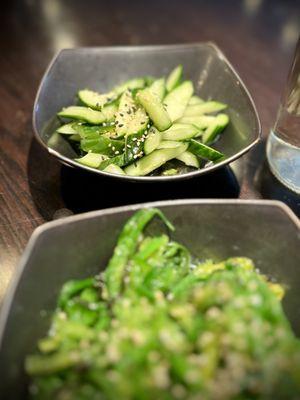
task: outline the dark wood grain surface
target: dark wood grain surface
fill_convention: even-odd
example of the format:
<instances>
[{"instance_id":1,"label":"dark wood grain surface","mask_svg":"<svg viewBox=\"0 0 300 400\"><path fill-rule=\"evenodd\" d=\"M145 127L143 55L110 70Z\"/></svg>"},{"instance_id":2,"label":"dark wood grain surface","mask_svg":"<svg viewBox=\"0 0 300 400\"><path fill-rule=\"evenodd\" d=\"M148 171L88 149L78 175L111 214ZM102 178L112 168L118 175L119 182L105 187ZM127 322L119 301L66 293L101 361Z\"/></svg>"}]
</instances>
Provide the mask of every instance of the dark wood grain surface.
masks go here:
<instances>
[{"instance_id":1,"label":"dark wood grain surface","mask_svg":"<svg viewBox=\"0 0 300 400\"><path fill-rule=\"evenodd\" d=\"M230 198L273 198L283 200L300 214L300 201L298 197L282 187L270 173L265 161L265 139L273 123L294 47L299 33L300 15L300 2L284 0L251 0L211 1L182 0L120 1L80 0L33 0L11 1L1 3L0 68L0 258L0 302L17 267L17 262L34 228L46 221L75 213L122 204L167 198L211 197ZM31 123L32 106L38 85L44 71L55 52L64 47L133 44L187 43L207 40L215 41L225 53L236 68L252 94L262 121L264 140L248 155L228 168L196 180L167 185L131 185L131 190L113 180L105 180L61 165L44 151L34 139Z\"/></svg>"}]
</instances>

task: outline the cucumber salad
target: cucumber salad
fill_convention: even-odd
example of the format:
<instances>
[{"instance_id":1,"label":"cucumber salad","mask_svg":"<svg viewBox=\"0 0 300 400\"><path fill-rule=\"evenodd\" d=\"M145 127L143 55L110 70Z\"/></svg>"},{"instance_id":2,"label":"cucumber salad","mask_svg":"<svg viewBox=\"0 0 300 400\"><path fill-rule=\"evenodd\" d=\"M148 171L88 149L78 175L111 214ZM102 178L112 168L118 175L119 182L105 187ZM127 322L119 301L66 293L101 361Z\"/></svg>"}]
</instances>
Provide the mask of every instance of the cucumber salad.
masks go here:
<instances>
[{"instance_id":1,"label":"cucumber salad","mask_svg":"<svg viewBox=\"0 0 300 400\"><path fill-rule=\"evenodd\" d=\"M160 217L172 231L172 226L159 209L141 209L135 213L123 227L112 256L105 271L94 277L66 282L60 292L48 335L38 341L38 351L26 358L25 368L31 380L30 398L37 400L55 399L60 400L177 400L234 400L299 399L300 387L300 340L296 338L285 315L281 303L285 288L258 272L250 258L232 257L224 261L200 260L182 244L174 241L164 232L153 235L147 234L144 227L156 216Z\"/></svg>"},{"instance_id":2,"label":"cucumber salad","mask_svg":"<svg viewBox=\"0 0 300 400\"><path fill-rule=\"evenodd\" d=\"M78 97L79 105L72 105L63 109L57 114L62 124L56 131L66 138L78 154L77 162L86 166L115 174L125 174L131 176L164 175L174 175L205 167L206 165L220 161L225 156L221 152L211 147L229 122L229 117L224 112L226 105L213 100L205 101L195 94L192 81L183 79L183 69L180 64L166 77L155 79L151 77L145 77L132 79L117 86L107 93L100 93L87 89L79 90Z\"/></svg>"}]
</instances>

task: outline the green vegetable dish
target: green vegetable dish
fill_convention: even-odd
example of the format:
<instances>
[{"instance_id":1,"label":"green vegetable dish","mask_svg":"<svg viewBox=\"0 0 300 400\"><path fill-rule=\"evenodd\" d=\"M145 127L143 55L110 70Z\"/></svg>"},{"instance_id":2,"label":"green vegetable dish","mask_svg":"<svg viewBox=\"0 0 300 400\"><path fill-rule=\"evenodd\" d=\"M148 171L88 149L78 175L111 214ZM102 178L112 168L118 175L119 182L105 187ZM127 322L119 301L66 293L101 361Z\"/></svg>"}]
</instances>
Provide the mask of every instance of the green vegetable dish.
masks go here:
<instances>
[{"instance_id":1,"label":"green vegetable dish","mask_svg":"<svg viewBox=\"0 0 300 400\"><path fill-rule=\"evenodd\" d=\"M227 105L213 100L205 101L195 94L193 83L188 80L182 80L183 69L180 64L171 72L169 76L156 79L149 77L131 79L113 88L110 92L102 94L87 89L79 90L78 95L79 105L72 105L63 109L57 114L62 124L57 130L72 146L78 155L75 161L86 166L115 174L134 176L161 175L169 175L180 174L202 168L209 164L223 160L224 154L211 147L229 122L229 116L223 112Z\"/></svg>"},{"instance_id":2,"label":"green vegetable dish","mask_svg":"<svg viewBox=\"0 0 300 400\"><path fill-rule=\"evenodd\" d=\"M152 237L144 232L146 226L154 216L159 216L172 231L172 226L158 209L142 209L134 214L125 225L120 235L112 256L104 272L95 277L66 282L61 291L48 335L39 341L37 354L27 356L25 368L31 378L30 397L34 399L78 400L155 399L202 399L206 400L299 399L300 387L300 342L294 335L280 303L285 290L258 272L249 258L231 258L219 263L209 260L202 262L193 257L185 246L172 240L164 233Z\"/></svg>"}]
</instances>

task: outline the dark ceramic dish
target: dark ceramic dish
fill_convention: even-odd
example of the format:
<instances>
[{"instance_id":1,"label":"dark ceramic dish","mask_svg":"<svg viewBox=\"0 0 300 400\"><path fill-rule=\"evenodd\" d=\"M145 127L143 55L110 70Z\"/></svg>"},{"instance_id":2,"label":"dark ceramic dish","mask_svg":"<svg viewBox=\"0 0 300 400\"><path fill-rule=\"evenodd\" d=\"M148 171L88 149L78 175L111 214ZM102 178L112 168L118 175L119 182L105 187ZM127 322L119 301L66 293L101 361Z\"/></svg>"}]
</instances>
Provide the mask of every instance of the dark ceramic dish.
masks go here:
<instances>
[{"instance_id":1,"label":"dark ceramic dish","mask_svg":"<svg viewBox=\"0 0 300 400\"><path fill-rule=\"evenodd\" d=\"M240 78L218 47L211 43L201 43L197 44L153 46L122 47L77 48L62 50L51 62L41 82L35 101L33 113L33 126L37 140L52 154L64 163L74 167L82 168L101 175L113 176L119 179L142 180L169 180L182 179L195 176L209 172L228 164L250 150L259 141L261 130L258 115L250 95ZM193 81L196 93L205 99L213 99L228 104L228 112L231 122L215 146L227 156L223 161L205 168L179 175L167 176L134 177L123 175L115 175L81 165L73 160L77 155L70 146L60 135L49 141L53 132L58 125L55 116L58 111L63 107L74 104L75 96L79 89L89 88L103 92L108 90L120 82L136 76L154 75L158 77L166 74L179 63L183 65L186 77Z\"/></svg>"},{"instance_id":2,"label":"dark ceramic dish","mask_svg":"<svg viewBox=\"0 0 300 400\"><path fill-rule=\"evenodd\" d=\"M55 306L57 295L63 283L70 278L81 278L96 274L105 267L115 245L117 236L128 217L137 209L147 206L159 207L175 225L176 231L170 235L190 248L192 253L200 257L220 260L232 256L250 256L262 272L286 284L288 289L284 302L285 310L295 330L299 335L300 319L300 301L299 292L300 282L299 221L286 205L275 201L203 200L178 200L127 206L88 213L48 223L37 229L30 240L22 258L10 291L6 298L0 320L0 398L7 400L19 400L24 399L26 388L26 380L23 369L25 355L33 351L38 338L44 335L49 325L49 318ZM157 220L149 228L153 233L160 226Z\"/></svg>"}]
</instances>

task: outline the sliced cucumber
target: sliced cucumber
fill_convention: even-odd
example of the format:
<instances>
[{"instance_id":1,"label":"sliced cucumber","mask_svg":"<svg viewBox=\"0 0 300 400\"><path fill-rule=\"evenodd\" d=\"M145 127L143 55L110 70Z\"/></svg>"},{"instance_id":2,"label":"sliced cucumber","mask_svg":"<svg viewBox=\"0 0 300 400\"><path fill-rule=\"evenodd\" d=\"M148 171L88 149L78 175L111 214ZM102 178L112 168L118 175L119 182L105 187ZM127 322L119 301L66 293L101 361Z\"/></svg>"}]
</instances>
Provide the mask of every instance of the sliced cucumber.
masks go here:
<instances>
[{"instance_id":1,"label":"sliced cucumber","mask_svg":"<svg viewBox=\"0 0 300 400\"><path fill-rule=\"evenodd\" d=\"M115 140L102 136L96 137L91 137L81 140L81 148L83 151L95 153L108 155L111 157L121 154L124 150L124 140Z\"/></svg>"},{"instance_id":2,"label":"sliced cucumber","mask_svg":"<svg viewBox=\"0 0 300 400\"><path fill-rule=\"evenodd\" d=\"M72 135L76 134L78 132L74 129L73 124L74 124L73 122L62 125L56 131L61 134Z\"/></svg>"},{"instance_id":3,"label":"sliced cucumber","mask_svg":"<svg viewBox=\"0 0 300 400\"><path fill-rule=\"evenodd\" d=\"M81 140L81 136L78 134L75 134L71 135L67 138L69 138L69 140L76 142L80 142Z\"/></svg>"},{"instance_id":4,"label":"sliced cucumber","mask_svg":"<svg viewBox=\"0 0 300 400\"><path fill-rule=\"evenodd\" d=\"M164 104L172 122L173 121L177 120L183 116L186 107L193 93L193 85L191 81L185 81L173 90L166 96L164 100Z\"/></svg>"},{"instance_id":5,"label":"sliced cucumber","mask_svg":"<svg viewBox=\"0 0 300 400\"><path fill-rule=\"evenodd\" d=\"M200 129L205 129L209 126L214 123L216 117L214 116L210 116L202 115L204 116L194 117L185 117L179 118L181 119L176 122L182 123L189 124L191 124L195 126Z\"/></svg>"},{"instance_id":6,"label":"sliced cucumber","mask_svg":"<svg viewBox=\"0 0 300 400\"><path fill-rule=\"evenodd\" d=\"M103 168L103 171L108 172L114 174L125 175L125 173L118 165L111 163L113 164L109 164L104 170Z\"/></svg>"},{"instance_id":7,"label":"sliced cucumber","mask_svg":"<svg viewBox=\"0 0 300 400\"><path fill-rule=\"evenodd\" d=\"M174 125L163 133L163 139L166 140L184 140L189 139L194 137L199 133L199 129L193 125L189 124L174 124Z\"/></svg>"},{"instance_id":8,"label":"sliced cucumber","mask_svg":"<svg viewBox=\"0 0 300 400\"><path fill-rule=\"evenodd\" d=\"M149 154L157 148L160 143L162 139L162 133L157 130L156 128L152 127L149 130L149 135L145 141L144 144L144 151L146 155Z\"/></svg>"},{"instance_id":9,"label":"sliced cucumber","mask_svg":"<svg viewBox=\"0 0 300 400\"><path fill-rule=\"evenodd\" d=\"M125 161L125 155L124 153L122 154L114 156L116 157L109 158L101 163L99 167L100 170L104 170L108 165L113 164L118 165L116 166L122 167L126 164Z\"/></svg>"},{"instance_id":10,"label":"sliced cucumber","mask_svg":"<svg viewBox=\"0 0 300 400\"><path fill-rule=\"evenodd\" d=\"M186 151L180 155L175 158L188 166L191 166L195 168L199 168L200 166L199 161L196 155L195 155L189 151Z\"/></svg>"},{"instance_id":11,"label":"sliced cucumber","mask_svg":"<svg viewBox=\"0 0 300 400\"><path fill-rule=\"evenodd\" d=\"M104 114L100 111L93 110L89 108L81 106L71 106L65 108L59 112L58 113L57 115L64 118L69 118L84 121L93 124L100 124L106 121L106 118Z\"/></svg>"},{"instance_id":12,"label":"sliced cucumber","mask_svg":"<svg viewBox=\"0 0 300 400\"><path fill-rule=\"evenodd\" d=\"M125 168L125 174L133 176L142 176L146 175L150 173L164 164L168 161L178 156L182 153L187 150L188 145L183 143L181 145L175 148L171 148L156 150L142 158L135 163L132 164Z\"/></svg>"},{"instance_id":13,"label":"sliced cucumber","mask_svg":"<svg viewBox=\"0 0 300 400\"><path fill-rule=\"evenodd\" d=\"M91 152L84 156L74 160L82 164L92 168L98 168L103 161L107 159L107 156L106 156L102 154L95 154Z\"/></svg>"},{"instance_id":14,"label":"sliced cucumber","mask_svg":"<svg viewBox=\"0 0 300 400\"><path fill-rule=\"evenodd\" d=\"M145 76L144 78L145 82L145 86L147 86L147 87L151 85L156 79L152 76Z\"/></svg>"},{"instance_id":15,"label":"sliced cucumber","mask_svg":"<svg viewBox=\"0 0 300 400\"><path fill-rule=\"evenodd\" d=\"M125 138L125 161L126 165L135 160L138 158L141 158L144 154L144 147L145 135L143 131L136 134L127 135Z\"/></svg>"},{"instance_id":16,"label":"sliced cucumber","mask_svg":"<svg viewBox=\"0 0 300 400\"><path fill-rule=\"evenodd\" d=\"M159 131L163 131L167 129L171 126L171 121L169 116L167 112L164 108L162 103L159 97L155 94L148 88L141 91L137 93L137 99L139 102L145 109L153 122L155 126Z\"/></svg>"},{"instance_id":17,"label":"sliced cucumber","mask_svg":"<svg viewBox=\"0 0 300 400\"><path fill-rule=\"evenodd\" d=\"M149 88L152 92L156 94L160 99L161 101L164 97L165 93L166 90L165 85L165 79L163 78L161 78L154 81Z\"/></svg>"},{"instance_id":18,"label":"sliced cucumber","mask_svg":"<svg viewBox=\"0 0 300 400\"><path fill-rule=\"evenodd\" d=\"M103 106L115 100L116 96L113 92L105 93L106 94L101 94L91 90L86 89L78 91L78 96L82 103L91 108L96 110L100 110L104 107Z\"/></svg>"},{"instance_id":19,"label":"sliced cucumber","mask_svg":"<svg viewBox=\"0 0 300 400\"><path fill-rule=\"evenodd\" d=\"M162 140L164 141L161 141L157 148L158 149L175 148L182 145L181 144L179 141L166 140Z\"/></svg>"},{"instance_id":20,"label":"sliced cucumber","mask_svg":"<svg viewBox=\"0 0 300 400\"><path fill-rule=\"evenodd\" d=\"M193 95L189 101L188 105L196 105L201 104L205 101L202 99L198 96L197 95Z\"/></svg>"},{"instance_id":21,"label":"sliced cucumber","mask_svg":"<svg viewBox=\"0 0 300 400\"><path fill-rule=\"evenodd\" d=\"M144 109L134 101L133 97L131 92L127 91L123 93L121 98L118 111L116 114L116 122L115 120L116 128L116 132L119 137L126 135L138 133L145 130L149 122L149 119Z\"/></svg>"},{"instance_id":22,"label":"sliced cucumber","mask_svg":"<svg viewBox=\"0 0 300 400\"><path fill-rule=\"evenodd\" d=\"M197 141L198 140L191 139L189 142L189 146L188 150L195 155L210 161L216 161L224 157L224 154L204 144Z\"/></svg>"},{"instance_id":23,"label":"sliced cucumber","mask_svg":"<svg viewBox=\"0 0 300 400\"><path fill-rule=\"evenodd\" d=\"M103 107L101 111L103 114L105 118L105 122L110 122L114 121L116 113L117 113L118 109L117 105L114 102Z\"/></svg>"},{"instance_id":24,"label":"sliced cucumber","mask_svg":"<svg viewBox=\"0 0 300 400\"><path fill-rule=\"evenodd\" d=\"M170 92L177 86L178 86L182 78L183 70L183 69L182 65L179 65L175 68L174 68L168 76L166 82L166 88L168 92Z\"/></svg>"},{"instance_id":25,"label":"sliced cucumber","mask_svg":"<svg viewBox=\"0 0 300 400\"><path fill-rule=\"evenodd\" d=\"M200 115L212 113L220 111L226 108L227 106L226 104L214 101L208 101L210 102L205 102L201 104L195 105L189 105L186 109L184 113L184 116L200 116Z\"/></svg>"},{"instance_id":26,"label":"sliced cucumber","mask_svg":"<svg viewBox=\"0 0 300 400\"><path fill-rule=\"evenodd\" d=\"M212 143L215 139L219 133L221 133L228 124L229 122L229 117L225 114L220 114L216 116L214 123L207 127L207 128L204 133L203 132L202 139L203 143Z\"/></svg>"},{"instance_id":27,"label":"sliced cucumber","mask_svg":"<svg viewBox=\"0 0 300 400\"><path fill-rule=\"evenodd\" d=\"M173 168L170 168L165 170L162 172L163 177L164 176L170 176L178 174L178 169Z\"/></svg>"},{"instance_id":28,"label":"sliced cucumber","mask_svg":"<svg viewBox=\"0 0 300 400\"><path fill-rule=\"evenodd\" d=\"M131 90L144 88L146 82L144 78L133 78L117 86L113 89L113 92L118 96L120 95L127 90Z\"/></svg>"}]
</instances>

